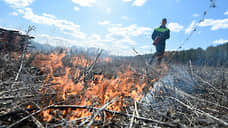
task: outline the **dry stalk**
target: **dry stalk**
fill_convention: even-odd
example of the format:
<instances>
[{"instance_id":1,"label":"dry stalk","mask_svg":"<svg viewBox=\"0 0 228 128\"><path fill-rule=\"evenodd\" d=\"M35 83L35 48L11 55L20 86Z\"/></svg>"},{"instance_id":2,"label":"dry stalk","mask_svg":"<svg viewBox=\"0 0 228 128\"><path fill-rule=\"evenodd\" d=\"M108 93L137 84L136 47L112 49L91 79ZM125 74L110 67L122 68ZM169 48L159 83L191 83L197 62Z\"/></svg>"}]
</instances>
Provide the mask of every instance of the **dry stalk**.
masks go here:
<instances>
[{"instance_id":1,"label":"dry stalk","mask_svg":"<svg viewBox=\"0 0 228 128\"><path fill-rule=\"evenodd\" d=\"M78 109L82 109L95 110L99 111L101 109L99 108L89 106L85 106L69 105L53 105L51 106L50 106L46 109L66 109L66 110L70 108L71 110ZM155 123L159 125L170 127L177 127L178 125L179 124L168 122L164 122L152 119L149 119L145 117L135 116L135 119L140 120L147 122ZM126 114L122 112L119 112L105 109L103 110L101 110L106 112L109 113L114 114L127 117L130 118L134 115L128 114Z\"/></svg>"},{"instance_id":2,"label":"dry stalk","mask_svg":"<svg viewBox=\"0 0 228 128\"><path fill-rule=\"evenodd\" d=\"M173 97L167 97L176 101L187 108L195 112L196 112L201 115L204 115L217 121L225 126L228 126L228 123L223 120L211 115L211 114L205 112L199 109L188 105L178 99L177 99Z\"/></svg>"},{"instance_id":3,"label":"dry stalk","mask_svg":"<svg viewBox=\"0 0 228 128\"><path fill-rule=\"evenodd\" d=\"M39 110L27 116L26 116L23 118L15 122L7 127L8 128L12 128L17 125L21 123L23 121L28 119L33 116L35 116L35 115L40 113L41 112L46 110L53 105L49 105L51 106L44 107L43 109L39 109Z\"/></svg>"}]
</instances>

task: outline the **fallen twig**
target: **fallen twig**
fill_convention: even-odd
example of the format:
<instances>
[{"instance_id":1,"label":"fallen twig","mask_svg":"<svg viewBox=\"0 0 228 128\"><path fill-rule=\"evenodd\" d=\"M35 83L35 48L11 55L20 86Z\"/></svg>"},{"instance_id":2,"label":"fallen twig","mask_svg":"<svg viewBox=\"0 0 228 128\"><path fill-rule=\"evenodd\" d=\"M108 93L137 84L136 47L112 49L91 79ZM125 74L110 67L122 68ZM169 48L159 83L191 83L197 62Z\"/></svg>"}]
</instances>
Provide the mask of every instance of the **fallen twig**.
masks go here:
<instances>
[{"instance_id":1,"label":"fallen twig","mask_svg":"<svg viewBox=\"0 0 228 128\"><path fill-rule=\"evenodd\" d=\"M224 109L228 110L228 107L220 105L221 104L214 103L210 101L203 99L202 99L198 97L196 97L192 95L186 93L180 90L176 89L176 93L179 93L180 96L185 96L190 98L196 100L203 102L205 102L216 106Z\"/></svg>"},{"instance_id":2,"label":"fallen twig","mask_svg":"<svg viewBox=\"0 0 228 128\"><path fill-rule=\"evenodd\" d=\"M86 127L89 128L91 126L98 114L111 104L117 100L115 99L111 101L102 106L94 115L92 119L90 121Z\"/></svg>"},{"instance_id":3,"label":"fallen twig","mask_svg":"<svg viewBox=\"0 0 228 128\"><path fill-rule=\"evenodd\" d=\"M211 115L211 114L205 112L199 109L188 105L178 99L177 99L173 97L168 97L172 99L173 99L184 106L193 111L195 111L202 115L204 115L217 121L222 124L226 126L228 126L228 123L223 120Z\"/></svg>"},{"instance_id":4,"label":"fallen twig","mask_svg":"<svg viewBox=\"0 0 228 128\"><path fill-rule=\"evenodd\" d=\"M38 120L33 116L31 116L32 119L35 124L36 124L37 128L44 128L44 127L39 120ZM29 114L31 114L29 112L25 110L26 113Z\"/></svg>"},{"instance_id":5,"label":"fallen twig","mask_svg":"<svg viewBox=\"0 0 228 128\"><path fill-rule=\"evenodd\" d=\"M32 88L30 87L24 87L22 88L21 88L13 90L9 90L0 92L0 95L2 95L6 93L15 92L22 90L26 90Z\"/></svg>"},{"instance_id":6,"label":"fallen twig","mask_svg":"<svg viewBox=\"0 0 228 128\"><path fill-rule=\"evenodd\" d=\"M199 75L195 74L193 75L204 83L208 85L212 88L217 92L222 95L224 95L224 93L219 90L211 84L200 77Z\"/></svg>"},{"instance_id":7,"label":"fallen twig","mask_svg":"<svg viewBox=\"0 0 228 128\"><path fill-rule=\"evenodd\" d=\"M100 110L100 108L93 107L89 106L85 106L69 105L54 105L50 106L46 109L61 109L65 110L66 108L66 110L70 108L71 110L76 109L81 109L96 110ZM177 127L178 125L179 124L167 122L157 121L159 120L150 119L143 117L135 116L135 119L141 120L146 122L150 122L165 126L170 127ZM110 110L104 109L103 111L113 114L121 115L122 116L129 117L129 118L133 116L134 115L128 114L127 114L120 112Z\"/></svg>"},{"instance_id":8,"label":"fallen twig","mask_svg":"<svg viewBox=\"0 0 228 128\"><path fill-rule=\"evenodd\" d=\"M136 110L134 110L133 115L131 119L130 125L129 128L132 128L133 126L133 124L135 116Z\"/></svg>"},{"instance_id":9,"label":"fallen twig","mask_svg":"<svg viewBox=\"0 0 228 128\"><path fill-rule=\"evenodd\" d=\"M25 54L25 46L23 49L21 61L20 67L15 78L15 81L17 81L22 70L24 62Z\"/></svg>"},{"instance_id":10,"label":"fallen twig","mask_svg":"<svg viewBox=\"0 0 228 128\"><path fill-rule=\"evenodd\" d=\"M81 120L87 119L89 117L81 117L83 118L79 118L74 120L69 121L65 121L61 123L51 126L49 127L51 128L55 128L59 126L68 126L68 125Z\"/></svg>"},{"instance_id":11,"label":"fallen twig","mask_svg":"<svg viewBox=\"0 0 228 128\"><path fill-rule=\"evenodd\" d=\"M52 105L48 106L43 108L44 109L39 109L39 110L23 118L8 126L7 128L11 128L21 123L22 121L26 120L31 117L43 111L48 109L48 108L52 106Z\"/></svg>"},{"instance_id":12,"label":"fallen twig","mask_svg":"<svg viewBox=\"0 0 228 128\"><path fill-rule=\"evenodd\" d=\"M24 96L12 96L4 97L0 97L0 101L3 100L10 100L18 98L24 99L22 98L30 98L35 96L33 95L26 95Z\"/></svg>"}]
</instances>

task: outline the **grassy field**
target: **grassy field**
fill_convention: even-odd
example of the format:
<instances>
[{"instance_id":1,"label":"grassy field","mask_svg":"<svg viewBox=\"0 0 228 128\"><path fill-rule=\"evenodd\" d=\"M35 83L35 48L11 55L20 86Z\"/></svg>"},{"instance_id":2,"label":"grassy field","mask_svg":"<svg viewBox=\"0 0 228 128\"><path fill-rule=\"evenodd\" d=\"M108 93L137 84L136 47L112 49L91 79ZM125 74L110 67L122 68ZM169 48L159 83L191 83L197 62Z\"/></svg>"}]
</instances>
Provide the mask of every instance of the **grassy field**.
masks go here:
<instances>
[{"instance_id":1,"label":"grassy field","mask_svg":"<svg viewBox=\"0 0 228 128\"><path fill-rule=\"evenodd\" d=\"M108 127L127 127L131 126L136 127L227 127L228 117L228 69L220 67L195 66L190 64L183 65L177 64L168 64L164 63L159 67L148 65L143 57L138 57L127 59L120 58L103 57L99 54L92 56L82 54L72 55L56 51L52 53L27 53L22 64L20 53L13 53L1 52L0 79L1 83L0 94L0 125L4 127L10 126L15 127L83 127L87 126ZM23 63L22 72L17 71ZM17 81L14 80L19 72L19 77Z\"/></svg>"}]
</instances>

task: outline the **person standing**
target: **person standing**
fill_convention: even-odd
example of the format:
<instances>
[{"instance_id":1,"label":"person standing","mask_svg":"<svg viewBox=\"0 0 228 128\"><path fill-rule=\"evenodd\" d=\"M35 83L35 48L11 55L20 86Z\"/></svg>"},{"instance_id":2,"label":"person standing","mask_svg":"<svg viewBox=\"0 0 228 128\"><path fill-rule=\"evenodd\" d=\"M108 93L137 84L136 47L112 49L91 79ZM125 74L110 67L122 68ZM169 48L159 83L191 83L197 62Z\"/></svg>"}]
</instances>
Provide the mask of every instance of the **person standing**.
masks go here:
<instances>
[{"instance_id":1,"label":"person standing","mask_svg":"<svg viewBox=\"0 0 228 128\"><path fill-rule=\"evenodd\" d=\"M161 24L161 26L155 29L152 35L152 40L154 41L153 44L156 48L156 52L155 55L154 55L149 63L152 64L152 63L155 57L156 59L157 57L158 63L160 65L165 52L166 42L166 40L170 38L170 30L166 27L167 21L167 19L165 18L163 18Z\"/></svg>"}]
</instances>

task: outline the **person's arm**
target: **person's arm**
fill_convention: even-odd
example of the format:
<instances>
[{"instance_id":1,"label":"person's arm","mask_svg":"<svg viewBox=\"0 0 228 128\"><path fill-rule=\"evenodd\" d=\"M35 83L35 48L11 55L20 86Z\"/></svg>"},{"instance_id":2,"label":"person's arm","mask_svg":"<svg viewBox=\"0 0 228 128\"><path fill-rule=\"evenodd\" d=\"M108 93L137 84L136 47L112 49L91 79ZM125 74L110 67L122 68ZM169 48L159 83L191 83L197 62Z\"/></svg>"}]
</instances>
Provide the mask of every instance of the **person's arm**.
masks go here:
<instances>
[{"instance_id":1,"label":"person's arm","mask_svg":"<svg viewBox=\"0 0 228 128\"><path fill-rule=\"evenodd\" d=\"M167 30L162 37L164 40L165 38L165 40L170 38L170 30Z\"/></svg>"},{"instance_id":2,"label":"person's arm","mask_svg":"<svg viewBox=\"0 0 228 128\"><path fill-rule=\"evenodd\" d=\"M157 33L155 29L152 35L152 40L155 40L157 35Z\"/></svg>"}]
</instances>

